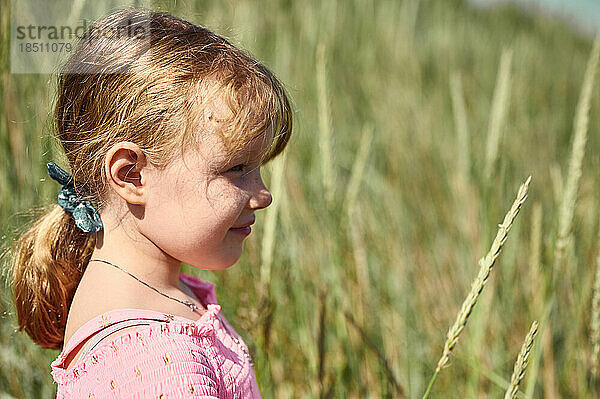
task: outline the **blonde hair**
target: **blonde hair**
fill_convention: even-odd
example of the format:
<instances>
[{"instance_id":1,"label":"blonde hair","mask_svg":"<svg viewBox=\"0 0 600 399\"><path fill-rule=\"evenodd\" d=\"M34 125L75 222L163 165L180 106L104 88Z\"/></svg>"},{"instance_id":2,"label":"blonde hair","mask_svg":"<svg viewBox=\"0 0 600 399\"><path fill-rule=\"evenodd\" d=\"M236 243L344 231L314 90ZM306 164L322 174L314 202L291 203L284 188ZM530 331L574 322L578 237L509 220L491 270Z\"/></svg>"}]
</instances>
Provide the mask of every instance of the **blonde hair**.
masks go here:
<instances>
[{"instance_id":1,"label":"blonde hair","mask_svg":"<svg viewBox=\"0 0 600 399\"><path fill-rule=\"evenodd\" d=\"M289 101L282 85L269 70L225 39L205 28L165 13L131 8L116 11L92 25L58 75L58 97L55 109L55 129L76 182L82 183L81 198L89 200L100 210L108 203L108 187L103 170L104 156L112 145L120 141L131 141L139 146L150 163L160 168L166 167L181 151L198 144L198 129L194 129L205 107L216 94L222 95L232 112L227 120L220 121L221 128L216 130L232 154L242 149L251 139L268 136L271 142L261 159L265 163L277 156L286 146L292 131L292 115ZM12 274L19 329L26 332L42 348L60 349L63 345L67 315L75 292L95 246L96 235L85 233L76 227L73 218L57 204L53 204L15 241L12 250ZM104 33L132 27L147 27L145 35L111 37Z\"/></svg>"}]
</instances>

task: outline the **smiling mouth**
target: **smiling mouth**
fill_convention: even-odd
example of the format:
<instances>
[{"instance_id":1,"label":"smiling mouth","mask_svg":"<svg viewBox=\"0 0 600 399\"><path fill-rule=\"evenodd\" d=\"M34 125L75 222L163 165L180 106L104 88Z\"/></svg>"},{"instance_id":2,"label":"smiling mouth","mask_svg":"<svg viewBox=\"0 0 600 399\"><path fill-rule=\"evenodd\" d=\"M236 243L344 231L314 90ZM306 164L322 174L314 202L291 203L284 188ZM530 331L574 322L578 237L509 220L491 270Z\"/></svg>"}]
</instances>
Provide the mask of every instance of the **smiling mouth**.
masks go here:
<instances>
[{"instance_id":1,"label":"smiling mouth","mask_svg":"<svg viewBox=\"0 0 600 399\"><path fill-rule=\"evenodd\" d=\"M251 227L249 226L245 226L247 227L237 228L231 228L229 229L230 231L246 235L250 234L251 231Z\"/></svg>"},{"instance_id":2,"label":"smiling mouth","mask_svg":"<svg viewBox=\"0 0 600 399\"><path fill-rule=\"evenodd\" d=\"M253 214L252 219L245 223L240 226L229 228L232 230L244 230L248 228L253 224L255 223L255 218Z\"/></svg>"}]
</instances>

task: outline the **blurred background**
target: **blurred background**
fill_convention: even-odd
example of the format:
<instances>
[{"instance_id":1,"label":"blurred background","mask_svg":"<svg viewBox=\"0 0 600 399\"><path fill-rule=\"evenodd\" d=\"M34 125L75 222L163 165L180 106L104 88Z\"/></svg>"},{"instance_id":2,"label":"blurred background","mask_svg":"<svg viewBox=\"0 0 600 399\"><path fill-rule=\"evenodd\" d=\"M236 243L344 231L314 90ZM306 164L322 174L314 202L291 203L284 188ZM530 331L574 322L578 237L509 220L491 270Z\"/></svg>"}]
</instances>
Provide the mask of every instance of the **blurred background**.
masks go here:
<instances>
[{"instance_id":1,"label":"blurred background","mask_svg":"<svg viewBox=\"0 0 600 399\"><path fill-rule=\"evenodd\" d=\"M600 15L597 1L367 0L151 1L151 7L208 27L264 62L284 82L293 102L296 131L283 156L264 167L264 178L274 197L274 204L258 214L254 232L247 239L241 261L226 271L208 272L184 265L183 271L215 283L223 312L250 346L261 391L265 398L384 397L422 398L435 369L449 331L479 269L478 260L485 256L521 184L531 175L528 197L514 223L488 281L445 368L441 370L431 390L431 398L504 398L518 352L533 320L541 322L518 397L527 398L591 397L597 388L594 348L598 343L592 300L599 245L600 98L596 81L588 79L589 106L579 104ZM55 203L59 186L46 175L46 161L68 166L50 130L56 88L53 74L11 74L9 53L11 1L0 0L0 237L4 249L32 217L32 210ZM17 328L8 257L4 255L0 305L0 398L48 398L56 395L49 367L60 351L40 349ZM574 191L575 208L571 214L562 207ZM577 130L584 141L573 153L573 138Z\"/></svg>"}]
</instances>

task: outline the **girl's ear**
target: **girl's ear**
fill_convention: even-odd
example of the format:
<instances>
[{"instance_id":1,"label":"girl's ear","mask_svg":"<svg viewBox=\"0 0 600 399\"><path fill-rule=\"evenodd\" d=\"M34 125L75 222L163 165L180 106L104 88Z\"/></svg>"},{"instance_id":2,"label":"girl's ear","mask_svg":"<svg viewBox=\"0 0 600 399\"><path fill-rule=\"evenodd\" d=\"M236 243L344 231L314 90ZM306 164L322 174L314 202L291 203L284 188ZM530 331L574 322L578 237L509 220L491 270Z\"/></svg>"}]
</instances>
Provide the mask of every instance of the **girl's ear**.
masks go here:
<instances>
[{"instance_id":1,"label":"girl's ear","mask_svg":"<svg viewBox=\"0 0 600 399\"><path fill-rule=\"evenodd\" d=\"M146 201L144 189L147 184L146 178L147 166L146 156L137 144L125 141L114 144L107 153L105 159L105 170L108 182L114 192L129 204L139 204L143 205Z\"/></svg>"}]
</instances>

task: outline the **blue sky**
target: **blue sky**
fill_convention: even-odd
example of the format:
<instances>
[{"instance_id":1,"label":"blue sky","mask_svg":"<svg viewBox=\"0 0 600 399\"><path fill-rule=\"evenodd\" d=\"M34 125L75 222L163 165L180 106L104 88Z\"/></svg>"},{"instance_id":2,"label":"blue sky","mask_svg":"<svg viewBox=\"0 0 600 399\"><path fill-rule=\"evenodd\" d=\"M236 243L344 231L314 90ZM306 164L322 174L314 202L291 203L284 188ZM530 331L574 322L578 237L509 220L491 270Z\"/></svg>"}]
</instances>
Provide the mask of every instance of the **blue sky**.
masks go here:
<instances>
[{"instance_id":1,"label":"blue sky","mask_svg":"<svg viewBox=\"0 0 600 399\"><path fill-rule=\"evenodd\" d=\"M571 22L574 27L581 31L592 35L597 32L600 25L600 0L469 0L469 2L479 6L488 6L500 3L510 2L522 5L528 9L534 9L546 13L559 16Z\"/></svg>"}]
</instances>

